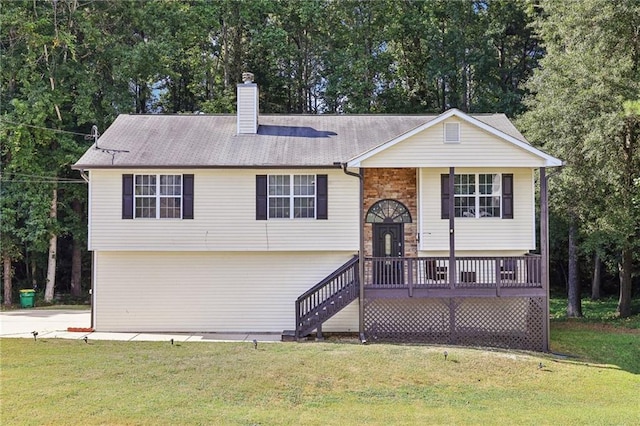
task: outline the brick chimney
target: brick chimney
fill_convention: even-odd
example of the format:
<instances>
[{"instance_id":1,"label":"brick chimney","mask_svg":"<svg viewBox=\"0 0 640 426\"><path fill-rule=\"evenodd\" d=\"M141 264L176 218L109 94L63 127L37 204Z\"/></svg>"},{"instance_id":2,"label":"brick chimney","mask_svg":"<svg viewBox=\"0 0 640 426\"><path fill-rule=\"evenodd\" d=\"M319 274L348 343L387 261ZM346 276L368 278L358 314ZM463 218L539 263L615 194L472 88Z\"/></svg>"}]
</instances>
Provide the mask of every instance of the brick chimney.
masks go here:
<instances>
[{"instance_id":1,"label":"brick chimney","mask_svg":"<svg viewBox=\"0 0 640 426\"><path fill-rule=\"evenodd\" d=\"M245 71L242 75L243 83L237 85L237 134L256 134L258 129L258 113L259 109L258 98L258 89L257 84L253 82L254 74Z\"/></svg>"}]
</instances>

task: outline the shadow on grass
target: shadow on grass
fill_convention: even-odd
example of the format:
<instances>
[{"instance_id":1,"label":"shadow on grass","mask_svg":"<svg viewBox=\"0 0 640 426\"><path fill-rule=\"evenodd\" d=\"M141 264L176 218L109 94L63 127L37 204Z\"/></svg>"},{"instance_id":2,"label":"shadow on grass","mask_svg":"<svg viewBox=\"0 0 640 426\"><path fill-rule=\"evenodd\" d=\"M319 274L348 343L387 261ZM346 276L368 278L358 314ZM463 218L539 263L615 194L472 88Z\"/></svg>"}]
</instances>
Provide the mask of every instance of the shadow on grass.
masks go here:
<instances>
[{"instance_id":1,"label":"shadow on grass","mask_svg":"<svg viewBox=\"0 0 640 426\"><path fill-rule=\"evenodd\" d=\"M552 350L573 354L579 357L580 361L587 364L606 365L612 365L634 374L640 374L640 297L632 300L632 316L625 318L619 318L616 313L618 299L611 297L593 301L587 297L581 300L583 317L579 318L566 318L567 298L555 297L550 300L551 334L551 342Z\"/></svg>"},{"instance_id":2,"label":"shadow on grass","mask_svg":"<svg viewBox=\"0 0 640 426\"><path fill-rule=\"evenodd\" d=\"M551 348L553 352L572 354L572 359L564 359L560 361L575 363L603 368L618 368L634 374L640 374L640 329L627 329L600 323L591 323L578 320L569 320L565 321L552 321L551 326Z\"/></svg>"}]
</instances>

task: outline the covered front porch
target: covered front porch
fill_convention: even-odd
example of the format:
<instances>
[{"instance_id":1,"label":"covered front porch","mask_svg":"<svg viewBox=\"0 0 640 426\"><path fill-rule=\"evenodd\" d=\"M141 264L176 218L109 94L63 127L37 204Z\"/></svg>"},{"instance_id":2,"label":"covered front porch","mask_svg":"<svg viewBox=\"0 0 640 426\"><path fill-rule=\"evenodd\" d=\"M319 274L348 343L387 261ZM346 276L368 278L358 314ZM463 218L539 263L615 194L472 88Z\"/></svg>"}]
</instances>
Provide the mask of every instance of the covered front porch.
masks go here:
<instances>
[{"instance_id":1,"label":"covered front porch","mask_svg":"<svg viewBox=\"0 0 640 426\"><path fill-rule=\"evenodd\" d=\"M539 254L507 257L457 257L452 260L447 257L381 258L365 258L363 288L363 326L365 339L371 341L412 342L493 346L543 351L547 349L548 331L546 325L547 299L542 280L542 258Z\"/></svg>"},{"instance_id":2,"label":"covered front porch","mask_svg":"<svg viewBox=\"0 0 640 426\"><path fill-rule=\"evenodd\" d=\"M358 285L360 335L362 340L385 340L501 346L548 351L548 240L546 168L563 165L561 161L531 146L505 117L496 117L497 121L489 123L454 110L343 163L338 163L346 174L359 178L359 220L360 236L357 256L297 300L298 337L318 328L322 318L357 297L354 285ZM536 207L536 182L539 186L539 211ZM540 222L538 242L536 223L538 213Z\"/></svg>"}]
</instances>

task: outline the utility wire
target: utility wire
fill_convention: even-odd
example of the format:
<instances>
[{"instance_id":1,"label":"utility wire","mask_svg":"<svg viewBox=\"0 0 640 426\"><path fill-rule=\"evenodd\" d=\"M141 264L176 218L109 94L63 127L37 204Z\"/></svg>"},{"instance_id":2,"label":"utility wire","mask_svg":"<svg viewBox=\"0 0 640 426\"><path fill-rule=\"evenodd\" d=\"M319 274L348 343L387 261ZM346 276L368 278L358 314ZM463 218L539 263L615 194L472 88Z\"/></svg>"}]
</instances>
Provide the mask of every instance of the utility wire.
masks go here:
<instances>
[{"instance_id":1,"label":"utility wire","mask_svg":"<svg viewBox=\"0 0 640 426\"><path fill-rule=\"evenodd\" d=\"M8 172L4 171L4 177L11 176L15 176L21 179L28 178L33 178L37 180L47 180L68 181L73 182L82 180L81 179L73 178L59 177L48 175L40 175L28 174L16 172ZM0 172L0 178L3 176Z\"/></svg>"},{"instance_id":2,"label":"utility wire","mask_svg":"<svg viewBox=\"0 0 640 426\"><path fill-rule=\"evenodd\" d=\"M17 126L23 126L41 130L45 130L60 133L64 133L69 134L86 137L91 137L91 134L74 132L58 129L39 126L32 125L23 123L19 123L7 120L3 118L0 118L0 122L11 124Z\"/></svg>"},{"instance_id":3,"label":"utility wire","mask_svg":"<svg viewBox=\"0 0 640 426\"><path fill-rule=\"evenodd\" d=\"M69 178L41 175L36 175L10 172L8 173L0 174L0 183L41 183L70 184L87 183L82 179Z\"/></svg>"},{"instance_id":4,"label":"utility wire","mask_svg":"<svg viewBox=\"0 0 640 426\"><path fill-rule=\"evenodd\" d=\"M67 184L84 184L87 183L83 180L69 181L47 180L20 180L2 179L1 178L0 183L44 183Z\"/></svg>"}]
</instances>

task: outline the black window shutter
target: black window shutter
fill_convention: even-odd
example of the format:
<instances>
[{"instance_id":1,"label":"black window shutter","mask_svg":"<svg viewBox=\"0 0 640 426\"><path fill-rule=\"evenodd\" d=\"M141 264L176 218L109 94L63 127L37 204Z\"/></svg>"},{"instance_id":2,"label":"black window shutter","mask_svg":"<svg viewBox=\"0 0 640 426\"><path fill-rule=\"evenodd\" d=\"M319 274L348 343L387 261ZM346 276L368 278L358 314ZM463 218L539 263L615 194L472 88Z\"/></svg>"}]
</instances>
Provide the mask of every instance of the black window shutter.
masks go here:
<instances>
[{"instance_id":1,"label":"black window shutter","mask_svg":"<svg viewBox=\"0 0 640 426\"><path fill-rule=\"evenodd\" d=\"M502 219L514 219L513 200L513 174L503 174L502 177Z\"/></svg>"},{"instance_id":2,"label":"black window shutter","mask_svg":"<svg viewBox=\"0 0 640 426\"><path fill-rule=\"evenodd\" d=\"M449 219L449 200L450 196L449 191L449 174L442 174L441 177L441 219Z\"/></svg>"},{"instance_id":3,"label":"black window shutter","mask_svg":"<svg viewBox=\"0 0 640 426\"><path fill-rule=\"evenodd\" d=\"M183 208L182 219L194 219L194 174L186 174L182 176L183 182L183 194L182 198Z\"/></svg>"},{"instance_id":4,"label":"black window shutter","mask_svg":"<svg viewBox=\"0 0 640 426\"><path fill-rule=\"evenodd\" d=\"M267 175L256 175L256 220L267 220Z\"/></svg>"},{"instance_id":5,"label":"black window shutter","mask_svg":"<svg viewBox=\"0 0 640 426\"><path fill-rule=\"evenodd\" d=\"M317 203L316 210L317 219L321 219L325 220L328 219L328 175L316 175L316 185L317 195L316 199Z\"/></svg>"},{"instance_id":6,"label":"black window shutter","mask_svg":"<svg viewBox=\"0 0 640 426\"><path fill-rule=\"evenodd\" d=\"M133 187L133 174L122 174L122 219L133 219L134 204Z\"/></svg>"}]
</instances>

